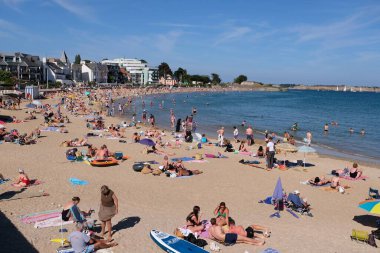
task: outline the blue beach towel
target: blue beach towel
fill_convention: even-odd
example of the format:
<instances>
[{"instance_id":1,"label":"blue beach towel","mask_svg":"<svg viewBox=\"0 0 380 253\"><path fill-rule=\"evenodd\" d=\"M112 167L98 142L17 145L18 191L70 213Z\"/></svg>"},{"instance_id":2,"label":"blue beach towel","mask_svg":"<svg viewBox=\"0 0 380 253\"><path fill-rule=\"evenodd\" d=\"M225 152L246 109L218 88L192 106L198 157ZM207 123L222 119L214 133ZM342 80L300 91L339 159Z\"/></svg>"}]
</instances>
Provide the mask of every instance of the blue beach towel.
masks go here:
<instances>
[{"instance_id":1,"label":"blue beach towel","mask_svg":"<svg viewBox=\"0 0 380 253\"><path fill-rule=\"evenodd\" d=\"M9 179L3 179L5 180L0 180L0 185L5 183L11 180Z\"/></svg>"},{"instance_id":2,"label":"blue beach towel","mask_svg":"<svg viewBox=\"0 0 380 253\"><path fill-rule=\"evenodd\" d=\"M180 157L178 158L174 158L170 159L174 162L175 162L179 160L182 160L184 162L188 161L192 161L196 159L195 158L189 157Z\"/></svg>"},{"instance_id":3,"label":"blue beach towel","mask_svg":"<svg viewBox=\"0 0 380 253\"><path fill-rule=\"evenodd\" d=\"M69 180L72 185L87 185L88 183L87 181L78 179L76 178L70 178Z\"/></svg>"},{"instance_id":4,"label":"blue beach towel","mask_svg":"<svg viewBox=\"0 0 380 253\"><path fill-rule=\"evenodd\" d=\"M263 251L260 253L280 253L280 252L272 248L268 248Z\"/></svg>"}]
</instances>

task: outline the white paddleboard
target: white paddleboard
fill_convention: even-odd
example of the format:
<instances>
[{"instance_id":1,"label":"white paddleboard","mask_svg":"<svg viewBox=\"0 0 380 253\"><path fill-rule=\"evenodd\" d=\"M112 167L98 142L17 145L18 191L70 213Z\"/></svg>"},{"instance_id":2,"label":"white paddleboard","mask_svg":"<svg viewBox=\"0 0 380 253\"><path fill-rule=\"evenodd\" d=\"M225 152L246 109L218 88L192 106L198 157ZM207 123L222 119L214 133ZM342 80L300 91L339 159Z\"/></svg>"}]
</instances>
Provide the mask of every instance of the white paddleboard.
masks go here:
<instances>
[{"instance_id":1,"label":"white paddleboard","mask_svg":"<svg viewBox=\"0 0 380 253\"><path fill-rule=\"evenodd\" d=\"M160 248L169 253L209 253L209 252L189 242L169 234L156 230L151 230L150 235L153 240Z\"/></svg>"}]
</instances>

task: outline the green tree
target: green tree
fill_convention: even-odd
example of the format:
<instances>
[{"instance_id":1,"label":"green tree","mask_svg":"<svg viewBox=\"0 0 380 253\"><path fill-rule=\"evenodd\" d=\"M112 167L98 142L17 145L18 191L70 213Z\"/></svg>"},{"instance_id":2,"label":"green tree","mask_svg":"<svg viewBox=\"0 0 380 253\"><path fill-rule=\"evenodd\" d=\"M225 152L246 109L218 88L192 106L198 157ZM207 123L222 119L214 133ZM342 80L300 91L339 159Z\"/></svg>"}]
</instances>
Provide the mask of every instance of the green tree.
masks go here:
<instances>
[{"instance_id":1,"label":"green tree","mask_svg":"<svg viewBox=\"0 0 380 253\"><path fill-rule=\"evenodd\" d=\"M241 84L242 82L247 81L247 76L243 75L240 75L234 79L234 82L237 83Z\"/></svg>"},{"instance_id":2,"label":"green tree","mask_svg":"<svg viewBox=\"0 0 380 253\"><path fill-rule=\"evenodd\" d=\"M180 83L182 83L187 79L188 73L187 75L187 70L180 67L173 73L175 74L173 74Z\"/></svg>"},{"instance_id":3,"label":"green tree","mask_svg":"<svg viewBox=\"0 0 380 253\"><path fill-rule=\"evenodd\" d=\"M81 60L81 57L78 53L75 57L75 59L74 63L76 64L80 64Z\"/></svg>"},{"instance_id":4,"label":"green tree","mask_svg":"<svg viewBox=\"0 0 380 253\"><path fill-rule=\"evenodd\" d=\"M164 77L166 77L166 75L171 75L173 74L171 68L170 70L170 66L165 62L163 62L158 66L159 78Z\"/></svg>"},{"instance_id":5,"label":"green tree","mask_svg":"<svg viewBox=\"0 0 380 253\"><path fill-rule=\"evenodd\" d=\"M214 73L212 73L211 76L211 83L215 85L220 84L221 82L221 80L218 74Z\"/></svg>"},{"instance_id":6,"label":"green tree","mask_svg":"<svg viewBox=\"0 0 380 253\"><path fill-rule=\"evenodd\" d=\"M4 85L5 86L12 86L16 84L16 80L12 75L12 73L8 71L0 70L0 84Z\"/></svg>"}]
</instances>

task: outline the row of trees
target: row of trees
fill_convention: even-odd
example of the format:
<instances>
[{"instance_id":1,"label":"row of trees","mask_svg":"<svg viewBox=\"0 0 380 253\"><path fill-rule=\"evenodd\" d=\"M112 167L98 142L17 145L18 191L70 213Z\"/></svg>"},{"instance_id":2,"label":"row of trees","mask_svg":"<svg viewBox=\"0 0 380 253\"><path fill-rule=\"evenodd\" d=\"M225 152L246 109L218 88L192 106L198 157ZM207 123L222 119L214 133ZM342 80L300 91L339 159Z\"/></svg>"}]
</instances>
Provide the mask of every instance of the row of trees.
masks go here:
<instances>
[{"instance_id":1,"label":"row of trees","mask_svg":"<svg viewBox=\"0 0 380 253\"><path fill-rule=\"evenodd\" d=\"M12 73L8 71L0 70L0 85L7 86L14 86L16 83L16 78L12 76Z\"/></svg>"},{"instance_id":2,"label":"row of trees","mask_svg":"<svg viewBox=\"0 0 380 253\"><path fill-rule=\"evenodd\" d=\"M206 75L192 75L188 74L186 69L179 67L173 74L173 72L170 67L166 62L163 62L159 65L158 70L159 74L159 78L164 77L168 75L175 77L179 82L179 83L188 84L192 83L193 81L198 82L205 84L209 84L216 85L221 84L222 81L219 75L215 73L211 73L211 75L210 76ZM234 83L238 83L241 84L242 82L247 81L247 76L243 75L240 75L234 79Z\"/></svg>"}]
</instances>

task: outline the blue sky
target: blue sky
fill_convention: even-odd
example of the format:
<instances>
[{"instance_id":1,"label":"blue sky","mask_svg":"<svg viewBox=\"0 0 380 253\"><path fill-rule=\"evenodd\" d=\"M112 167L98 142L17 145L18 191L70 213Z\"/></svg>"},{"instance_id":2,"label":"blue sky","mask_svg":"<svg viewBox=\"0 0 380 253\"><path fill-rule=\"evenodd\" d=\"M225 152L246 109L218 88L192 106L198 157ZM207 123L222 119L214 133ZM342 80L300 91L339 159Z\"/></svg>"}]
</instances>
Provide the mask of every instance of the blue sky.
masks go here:
<instances>
[{"instance_id":1,"label":"blue sky","mask_svg":"<svg viewBox=\"0 0 380 253\"><path fill-rule=\"evenodd\" d=\"M224 81L230 81L239 74L246 74L250 80L275 83L380 85L380 0L345 0L339 1L323 0L313 1L279 0L265 1L243 0L133 0L105 1L99 0L0 0L0 51L12 52L17 51L52 57L60 56L62 50L66 50L69 57L73 60L75 54L80 53L83 59L97 60L120 57L145 59L153 66L165 61L174 69L181 67L186 68L190 74L203 74L218 73Z\"/></svg>"}]
</instances>

